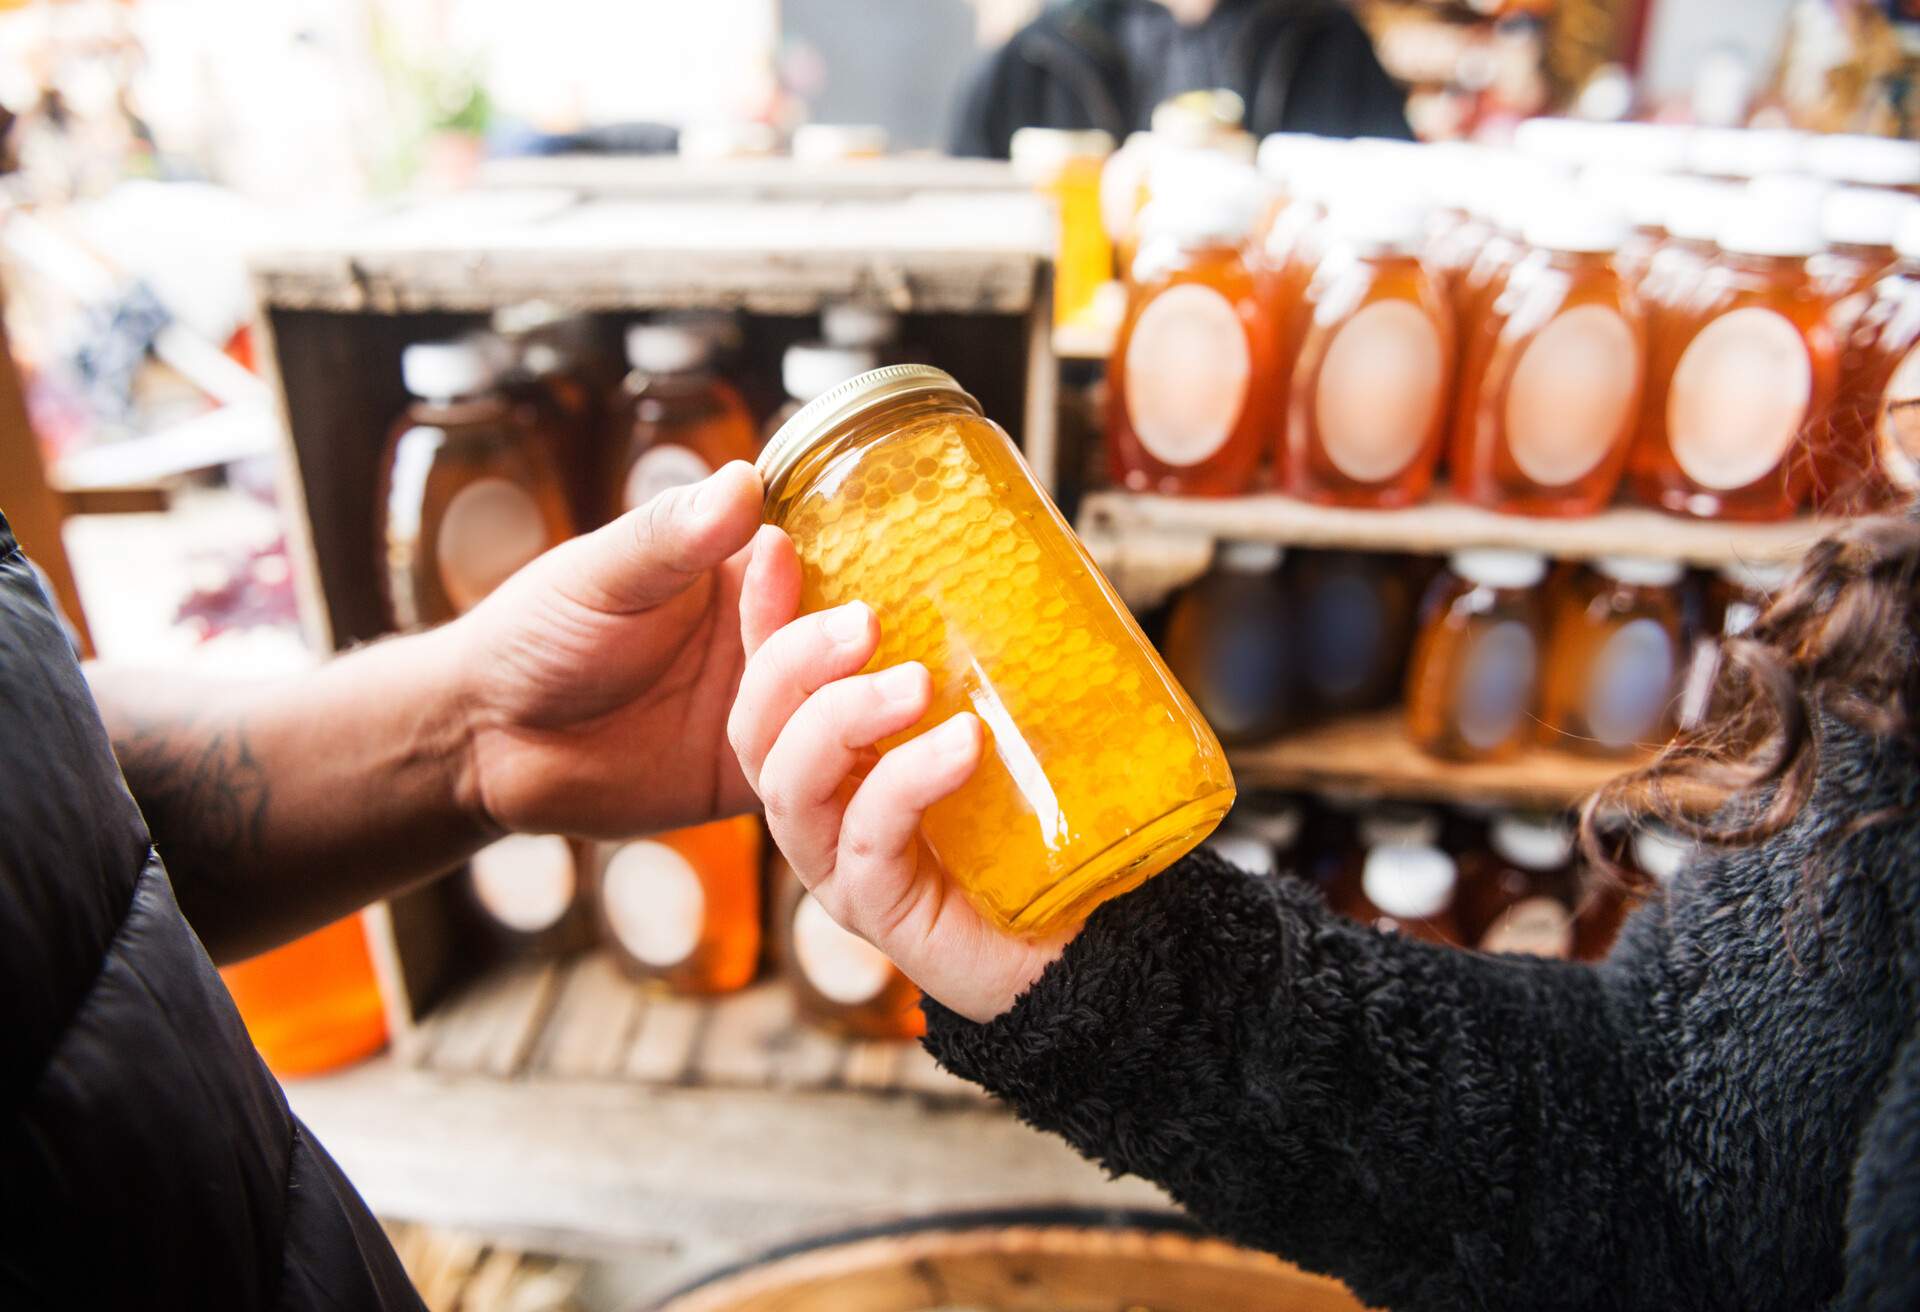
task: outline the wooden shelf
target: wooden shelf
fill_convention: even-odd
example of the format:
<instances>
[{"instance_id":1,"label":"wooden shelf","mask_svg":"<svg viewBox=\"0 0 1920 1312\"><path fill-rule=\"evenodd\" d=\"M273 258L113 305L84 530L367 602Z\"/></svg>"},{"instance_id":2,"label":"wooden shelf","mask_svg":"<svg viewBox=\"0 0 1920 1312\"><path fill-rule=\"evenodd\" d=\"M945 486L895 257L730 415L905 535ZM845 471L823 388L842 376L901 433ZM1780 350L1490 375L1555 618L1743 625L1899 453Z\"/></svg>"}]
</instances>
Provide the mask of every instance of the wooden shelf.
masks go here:
<instances>
[{"instance_id":1,"label":"wooden shelf","mask_svg":"<svg viewBox=\"0 0 1920 1312\"><path fill-rule=\"evenodd\" d=\"M1406 736L1402 712L1395 710L1344 719L1297 732L1271 744L1235 750L1229 754L1240 786L1285 789L1337 789L1376 796L1446 802L1483 802L1503 805L1557 809L1573 806L1633 764L1536 748L1510 761L1470 764L1438 760L1419 750Z\"/></svg>"},{"instance_id":2,"label":"wooden shelf","mask_svg":"<svg viewBox=\"0 0 1920 1312\"><path fill-rule=\"evenodd\" d=\"M1533 551L1561 559L1587 559L1610 555L1668 558L1707 568L1734 563L1794 560L1844 520L1808 518L1776 524L1736 524L1684 519L1641 508L1621 507L1585 519L1553 520L1500 515L1442 499L1400 511L1372 511L1324 507L1273 494L1228 498L1179 498L1103 490L1085 497L1080 514L1082 525L1125 539L1136 532L1193 538L1262 540L1304 547L1439 554L1467 548L1503 548Z\"/></svg>"}]
</instances>

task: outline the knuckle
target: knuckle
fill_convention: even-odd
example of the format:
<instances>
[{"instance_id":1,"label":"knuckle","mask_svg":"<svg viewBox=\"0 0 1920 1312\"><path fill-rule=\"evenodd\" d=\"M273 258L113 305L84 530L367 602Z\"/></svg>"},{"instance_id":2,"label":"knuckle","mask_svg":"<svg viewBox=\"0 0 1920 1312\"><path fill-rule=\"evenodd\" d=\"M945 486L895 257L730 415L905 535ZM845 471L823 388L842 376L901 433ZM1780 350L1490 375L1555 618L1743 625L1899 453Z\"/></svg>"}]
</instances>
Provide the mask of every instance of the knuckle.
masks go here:
<instances>
[{"instance_id":1,"label":"knuckle","mask_svg":"<svg viewBox=\"0 0 1920 1312\"><path fill-rule=\"evenodd\" d=\"M780 823L792 819L796 812L796 800L792 786L786 779L776 774L768 773L762 775L760 783L760 795L764 811L770 823Z\"/></svg>"}]
</instances>

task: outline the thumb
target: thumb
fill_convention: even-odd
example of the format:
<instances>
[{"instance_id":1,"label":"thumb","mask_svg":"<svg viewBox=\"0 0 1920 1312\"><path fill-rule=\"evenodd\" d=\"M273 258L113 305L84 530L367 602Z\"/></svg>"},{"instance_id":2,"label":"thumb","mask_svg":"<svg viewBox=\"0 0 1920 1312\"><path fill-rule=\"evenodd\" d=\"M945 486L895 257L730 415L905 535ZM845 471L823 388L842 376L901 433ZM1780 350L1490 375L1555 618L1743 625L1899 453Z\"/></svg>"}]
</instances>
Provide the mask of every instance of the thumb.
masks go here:
<instances>
[{"instance_id":1,"label":"thumb","mask_svg":"<svg viewBox=\"0 0 1920 1312\"><path fill-rule=\"evenodd\" d=\"M748 544L761 521L762 487L753 465L735 460L700 482L664 490L651 500L592 533L577 538L551 554L555 585L592 609L614 614L628 614L654 607L676 595Z\"/></svg>"}]
</instances>

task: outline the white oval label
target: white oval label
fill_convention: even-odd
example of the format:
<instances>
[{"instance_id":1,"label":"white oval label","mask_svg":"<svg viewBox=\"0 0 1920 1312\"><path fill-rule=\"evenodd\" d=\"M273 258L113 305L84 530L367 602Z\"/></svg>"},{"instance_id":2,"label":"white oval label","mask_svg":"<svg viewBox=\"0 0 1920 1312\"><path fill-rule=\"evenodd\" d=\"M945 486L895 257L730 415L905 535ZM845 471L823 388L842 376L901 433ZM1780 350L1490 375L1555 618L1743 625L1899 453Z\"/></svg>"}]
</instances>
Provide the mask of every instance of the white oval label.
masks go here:
<instances>
[{"instance_id":1,"label":"white oval label","mask_svg":"<svg viewBox=\"0 0 1920 1312\"><path fill-rule=\"evenodd\" d=\"M1441 403L1445 372L1444 350L1438 330L1424 309L1406 300L1384 300L1362 309L1335 333L1322 364L1314 395L1315 420L1327 458L1344 476L1362 483L1383 483L1401 473L1424 446Z\"/></svg>"},{"instance_id":2,"label":"white oval label","mask_svg":"<svg viewBox=\"0 0 1920 1312\"><path fill-rule=\"evenodd\" d=\"M1910 491L1920 490L1920 346L1909 351L1894 370L1883 394L1877 418L1877 441L1880 463L1887 477L1895 486Z\"/></svg>"},{"instance_id":3,"label":"white oval label","mask_svg":"<svg viewBox=\"0 0 1920 1312\"><path fill-rule=\"evenodd\" d=\"M1770 309L1747 307L1723 316L1706 326L1687 347L1672 379L1667 418L1670 449L1681 471L1698 486L1722 492L1751 485L1777 468L1802 430L1812 398L1812 362L1800 331L1786 317Z\"/></svg>"},{"instance_id":4,"label":"white oval label","mask_svg":"<svg viewBox=\"0 0 1920 1312\"><path fill-rule=\"evenodd\" d=\"M639 456L630 467L623 488L622 510L632 510L645 504L662 491L702 481L713 472L705 460L691 448L669 443L650 448Z\"/></svg>"},{"instance_id":5,"label":"white oval label","mask_svg":"<svg viewBox=\"0 0 1920 1312\"><path fill-rule=\"evenodd\" d=\"M855 1006L872 1000L883 991L895 970L890 960L875 947L836 924L810 894L804 895L795 910L792 926L794 950L798 965L807 982L822 996L840 1005Z\"/></svg>"},{"instance_id":6,"label":"white oval label","mask_svg":"<svg viewBox=\"0 0 1920 1312\"><path fill-rule=\"evenodd\" d=\"M1505 743L1521 729L1523 719L1533 706L1537 659L1536 644L1531 628L1518 621L1502 621L1485 630L1468 650L1456 692L1457 722L1462 739L1475 750L1488 751Z\"/></svg>"},{"instance_id":7,"label":"white oval label","mask_svg":"<svg viewBox=\"0 0 1920 1312\"><path fill-rule=\"evenodd\" d=\"M1133 326L1124 362L1124 395L1130 427L1146 451L1163 464L1180 467L1197 465L1218 453L1230 438L1244 410L1252 368L1251 351L1244 327L1230 302L1220 292L1198 284L1181 284L1164 290L1145 307Z\"/></svg>"},{"instance_id":8,"label":"white oval label","mask_svg":"<svg viewBox=\"0 0 1920 1312\"><path fill-rule=\"evenodd\" d=\"M688 959L699 945L704 927L706 893L696 869L678 850L649 839L623 844L608 859L602 878L601 896L606 920L619 942L636 960L656 968L672 967Z\"/></svg>"},{"instance_id":9,"label":"white oval label","mask_svg":"<svg viewBox=\"0 0 1920 1312\"><path fill-rule=\"evenodd\" d=\"M1595 657L1586 685L1586 715L1588 731L1601 745L1615 750L1645 744L1655 731L1673 698L1677 656L1672 638L1660 622L1648 617L1628 622L1607 639Z\"/></svg>"},{"instance_id":10,"label":"white oval label","mask_svg":"<svg viewBox=\"0 0 1920 1312\"><path fill-rule=\"evenodd\" d=\"M1573 918L1567 908L1555 898L1540 896L1521 900L1506 910L1486 932L1480 945L1481 949L1491 953L1521 954L1546 958L1563 959L1571 956L1573 945Z\"/></svg>"},{"instance_id":11,"label":"white oval label","mask_svg":"<svg viewBox=\"0 0 1920 1312\"><path fill-rule=\"evenodd\" d=\"M535 499L525 488L504 478L486 477L465 485L449 500L442 514L436 540L436 557L443 590L458 611L465 612L549 546L545 522Z\"/></svg>"},{"instance_id":12,"label":"white oval label","mask_svg":"<svg viewBox=\"0 0 1920 1312\"><path fill-rule=\"evenodd\" d=\"M562 918L574 900L577 878L573 848L566 839L557 836L515 835L499 840L474 854L469 863L469 877L476 899L490 916L510 929L523 933L536 933L548 929Z\"/></svg>"},{"instance_id":13,"label":"white oval label","mask_svg":"<svg viewBox=\"0 0 1920 1312\"><path fill-rule=\"evenodd\" d=\"M1641 372L1640 350L1632 328L1615 308L1602 305L1583 305L1565 311L1550 322L1522 352L1509 387L1505 418L1507 444L1518 470L1534 483L1547 487L1563 487L1589 474L1628 434L1628 424L1638 402Z\"/></svg>"}]
</instances>

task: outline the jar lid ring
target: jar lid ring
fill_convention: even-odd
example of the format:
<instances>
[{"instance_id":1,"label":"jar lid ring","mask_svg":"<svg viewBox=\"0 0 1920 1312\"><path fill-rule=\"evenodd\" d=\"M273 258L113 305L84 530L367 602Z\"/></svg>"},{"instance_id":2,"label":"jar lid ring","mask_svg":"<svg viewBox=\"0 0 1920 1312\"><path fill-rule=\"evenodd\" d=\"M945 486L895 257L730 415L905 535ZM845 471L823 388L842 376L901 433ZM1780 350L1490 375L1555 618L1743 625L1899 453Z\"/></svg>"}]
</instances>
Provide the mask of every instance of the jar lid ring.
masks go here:
<instances>
[{"instance_id":1,"label":"jar lid ring","mask_svg":"<svg viewBox=\"0 0 1920 1312\"><path fill-rule=\"evenodd\" d=\"M848 421L885 403L914 395L944 393L978 409L978 404L949 373L931 366L908 364L882 367L850 378L804 405L769 439L756 460L756 468L769 495L813 448Z\"/></svg>"}]
</instances>

